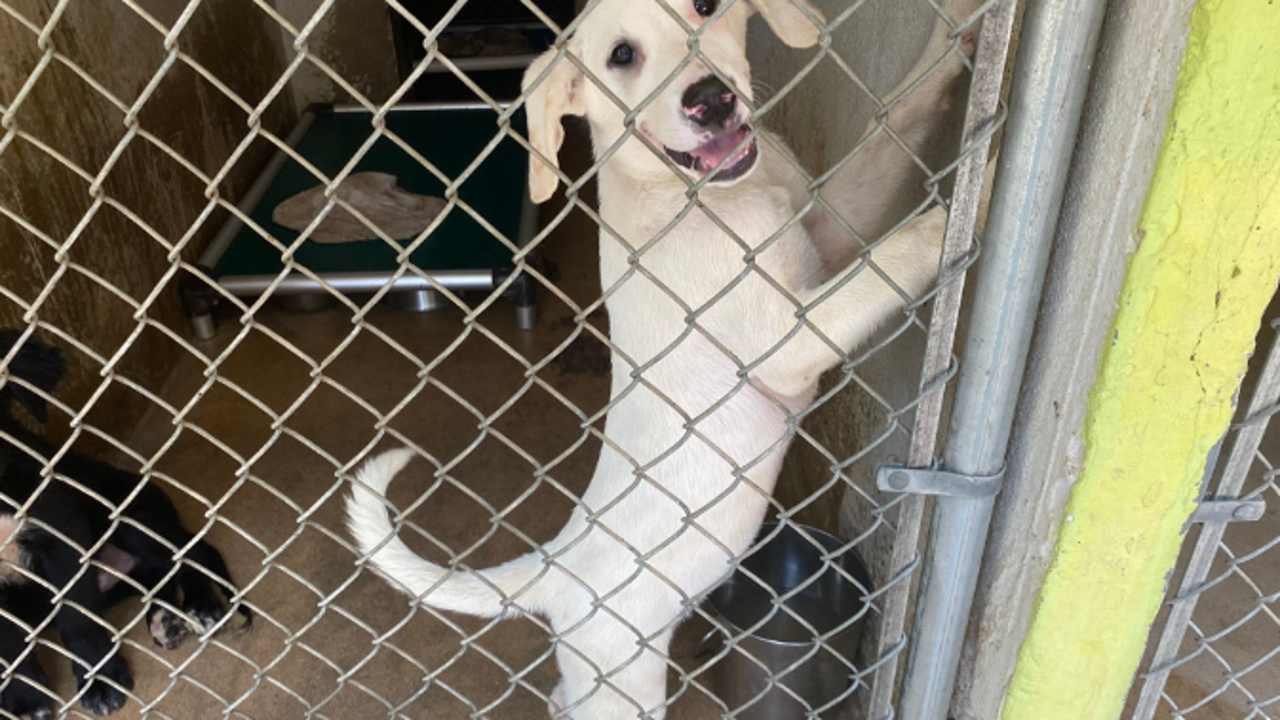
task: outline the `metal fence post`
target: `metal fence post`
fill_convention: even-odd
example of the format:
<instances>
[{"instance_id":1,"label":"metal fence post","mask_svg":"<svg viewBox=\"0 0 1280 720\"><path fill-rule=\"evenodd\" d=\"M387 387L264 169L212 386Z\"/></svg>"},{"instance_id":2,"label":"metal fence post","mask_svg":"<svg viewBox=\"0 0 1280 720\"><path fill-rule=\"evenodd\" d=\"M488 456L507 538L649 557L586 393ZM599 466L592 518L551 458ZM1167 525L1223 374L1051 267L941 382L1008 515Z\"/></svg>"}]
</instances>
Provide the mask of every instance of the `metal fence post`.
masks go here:
<instances>
[{"instance_id":1,"label":"metal fence post","mask_svg":"<svg viewBox=\"0 0 1280 720\"><path fill-rule=\"evenodd\" d=\"M1007 126L987 229L982 271L976 279L974 302L944 457L945 470L972 477L997 475L1001 471L1061 200L1105 0L1066 3L1031 0L1023 23ZM935 503L899 716L912 720L946 719L995 498L991 496L971 498L942 496Z\"/></svg>"}]
</instances>

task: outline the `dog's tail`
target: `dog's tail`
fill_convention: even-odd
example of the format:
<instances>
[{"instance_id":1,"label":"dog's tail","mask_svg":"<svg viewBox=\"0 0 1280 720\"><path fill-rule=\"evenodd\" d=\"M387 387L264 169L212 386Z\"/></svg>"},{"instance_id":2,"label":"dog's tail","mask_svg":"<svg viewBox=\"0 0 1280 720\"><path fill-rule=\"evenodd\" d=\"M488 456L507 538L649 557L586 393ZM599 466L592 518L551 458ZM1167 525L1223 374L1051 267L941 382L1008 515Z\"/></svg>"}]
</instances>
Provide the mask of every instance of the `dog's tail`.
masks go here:
<instances>
[{"instance_id":1,"label":"dog's tail","mask_svg":"<svg viewBox=\"0 0 1280 720\"><path fill-rule=\"evenodd\" d=\"M42 423L48 420L46 401L31 386L49 395L66 374L67 366L65 359L59 350L29 337L17 350L7 367L0 371L0 418L9 418L14 401L24 406L33 417ZM22 331L5 329L0 331L0 364L9 356L22 336Z\"/></svg>"},{"instance_id":2,"label":"dog's tail","mask_svg":"<svg viewBox=\"0 0 1280 720\"><path fill-rule=\"evenodd\" d=\"M443 610L487 617L513 614L519 610L536 611L540 609L538 585L533 584L544 567L540 554L531 553L496 567L473 571L447 568L430 562L414 553L398 536L388 517L388 509L384 501L386 489L394 477L415 455L407 449L387 451L367 462L357 473L358 482L346 503L348 526L362 554L367 556L380 573L393 580L428 606Z\"/></svg>"}]
</instances>

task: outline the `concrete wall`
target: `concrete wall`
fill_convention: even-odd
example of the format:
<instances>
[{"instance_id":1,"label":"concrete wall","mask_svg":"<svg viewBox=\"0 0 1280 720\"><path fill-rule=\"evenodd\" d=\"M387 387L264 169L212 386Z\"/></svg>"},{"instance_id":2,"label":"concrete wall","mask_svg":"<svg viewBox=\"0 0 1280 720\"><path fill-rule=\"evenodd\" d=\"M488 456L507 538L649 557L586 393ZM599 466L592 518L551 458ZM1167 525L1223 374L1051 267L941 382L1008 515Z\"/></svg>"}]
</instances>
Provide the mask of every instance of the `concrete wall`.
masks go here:
<instances>
[{"instance_id":1,"label":"concrete wall","mask_svg":"<svg viewBox=\"0 0 1280 720\"><path fill-rule=\"evenodd\" d=\"M1280 257L1280 110L1275 101L1280 69L1280 9L1244 0L1203 0L1193 8L1188 30L1180 13L1165 23L1173 43L1151 42L1149 37L1111 45L1152 57L1183 58L1174 90L1171 73L1147 70L1110 81L1146 80L1130 94L1157 99L1174 96L1167 126L1155 102L1141 108L1152 130L1165 131L1139 217L1118 227L1129 232L1133 248L1083 424L1084 453L1016 668L1001 717L1047 719L1118 716L1130 687L1203 482L1207 455L1229 428L1236 392L1255 344L1264 310L1275 293ZM1130 23L1164 18L1171 8L1155 3L1130 13ZM1181 48L1186 36L1186 54L1158 52L1162 46ZM1230 670L1243 674L1243 662Z\"/></svg>"},{"instance_id":2,"label":"concrete wall","mask_svg":"<svg viewBox=\"0 0 1280 720\"><path fill-rule=\"evenodd\" d=\"M133 104L165 60L162 34L121 3L71 3L50 37L51 45L127 104ZM14 127L52 148L92 176L99 173L125 135L124 114L61 63L48 63L13 116ZM138 115L141 128L169 144L207 175L215 174L247 134L247 115L189 67L179 62L168 71ZM220 210L195 226L207 203L204 186L188 170L137 135L127 145L102 185L105 196L117 200L172 243L191 232L195 233L183 256L191 260L225 215ZM239 4L204 3L178 39L178 46L252 105L258 103L284 66L276 30L265 16ZM92 204L88 182L28 139L4 137L0 146L0 205L60 245L70 238ZM70 260L141 302L160 281L169 267L165 249L122 213L104 205L78 233L67 255ZM63 330L103 357L114 356L136 326L133 308L79 271L64 274L38 308L38 320ZM17 301L32 303L60 269L53 249L10 217L0 214L0 325L17 326L25 312ZM36 35L8 16L0 14L0 105L10 109L42 58ZM158 388L181 349L158 330L147 329L123 358L121 372L145 387ZM84 353L71 352L72 375L61 396L76 407L99 382L99 366ZM225 197L235 198L264 162L271 148L259 139L217 190ZM103 410L112 410L111 428L130 428L143 403L136 394L118 387L102 398ZM170 280L146 316L185 333L174 280ZM295 115L291 97L277 99L263 118L264 127L278 133L288 129ZM166 27L177 20L181 4L143 0L142 5ZM47 22L54 2L21 2L15 7L38 27Z\"/></svg>"}]
</instances>

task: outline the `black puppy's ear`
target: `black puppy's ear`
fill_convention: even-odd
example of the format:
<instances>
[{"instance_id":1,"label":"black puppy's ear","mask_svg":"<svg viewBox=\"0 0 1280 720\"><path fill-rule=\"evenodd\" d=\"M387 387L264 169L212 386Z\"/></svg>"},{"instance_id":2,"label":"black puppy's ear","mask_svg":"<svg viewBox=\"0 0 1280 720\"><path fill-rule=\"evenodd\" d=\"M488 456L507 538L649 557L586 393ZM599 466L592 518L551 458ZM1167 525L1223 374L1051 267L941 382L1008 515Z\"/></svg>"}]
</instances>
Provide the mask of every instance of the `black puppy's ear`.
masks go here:
<instances>
[{"instance_id":1,"label":"black puppy's ear","mask_svg":"<svg viewBox=\"0 0 1280 720\"><path fill-rule=\"evenodd\" d=\"M0 412L4 411L9 399L16 400L37 420L42 423L48 421L48 409L45 400L37 393L11 379L18 378L48 394L52 392L65 375L67 368L66 360L59 350L29 337L21 346L9 364L7 371L9 379L0 389ZM20 331L4 330L0 332L0 358L7 356L22 335Z\"/></svg>"}]
</instances>

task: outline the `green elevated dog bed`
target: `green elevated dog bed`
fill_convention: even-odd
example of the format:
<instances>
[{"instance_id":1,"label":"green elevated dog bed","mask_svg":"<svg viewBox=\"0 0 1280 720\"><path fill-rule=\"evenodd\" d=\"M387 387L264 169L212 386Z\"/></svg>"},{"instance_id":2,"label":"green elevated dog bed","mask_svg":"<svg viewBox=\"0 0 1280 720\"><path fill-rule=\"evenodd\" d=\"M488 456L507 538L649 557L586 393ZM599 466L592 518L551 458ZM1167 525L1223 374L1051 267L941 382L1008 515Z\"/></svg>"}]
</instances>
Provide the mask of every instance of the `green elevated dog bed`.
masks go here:
<instances>
[{"instance_id":1,"label":"green elevated dog bed","mask_svg":"<svg viewBox=\"0 0 1280 720\"><path fill-rule=\"evenodd\" d=\"M450 179L461 177L499 133L498 114L486 105L404 105L387 114L386 128ZM513 251L462 209L455 207L412 253L410 261L442 286L456 291L491 290L508 279L514 268ZM508 240L522 247L536 230L536 210L525 193L527 151L513 139L504 136L459 188L459 197ZM284 266L280 250L253 227L232 216L199 260L224 290L238 297L257 298L275 283ZM399 267L396 250L381 239L337 244L306 241L294 254L296 261L342 292L376 292L388 284ZM297 153L330 178L339 173L373 134L372 114L362 108L310 108L286 140ZM299 233L271 222L273 210L284 200L321 184L314 174L280 150L255 181L238 207L255 223L286 247L297 240ZM381 137L369 148L351 172L378 171L396 176L399 187L415 194L444 197L445 183L390 138ZM196 336L207 338L213 335L211 304L217 294L197 279L183 284L183 297ZM509 288L508 298L515 303L519 325L528 330L537 318L531 277L519 276ZM409 273L395 281L393 292L415 300L420 308L430 307L435 293L422 277ZM295 271L274 287L273 296L326 295L321 284ZM512 117L512 128L525 134L523 112ZM395 238L405 247L415 238Z\"/></svg>"}]
</instances>

